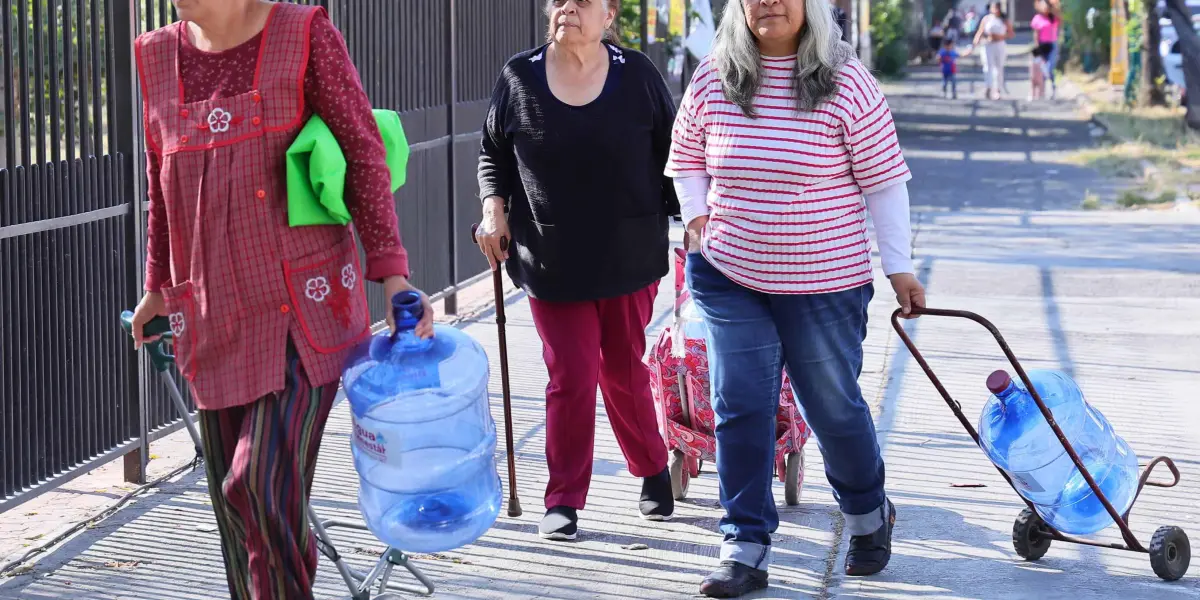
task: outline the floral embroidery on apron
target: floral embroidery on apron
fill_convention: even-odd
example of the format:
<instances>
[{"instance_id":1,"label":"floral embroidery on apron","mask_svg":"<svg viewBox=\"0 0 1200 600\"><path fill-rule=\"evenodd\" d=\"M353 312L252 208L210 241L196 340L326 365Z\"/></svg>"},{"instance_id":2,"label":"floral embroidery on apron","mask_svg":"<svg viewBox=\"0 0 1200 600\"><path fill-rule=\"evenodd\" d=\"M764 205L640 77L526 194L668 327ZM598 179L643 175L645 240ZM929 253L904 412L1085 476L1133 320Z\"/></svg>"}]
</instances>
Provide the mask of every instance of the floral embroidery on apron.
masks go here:
<instances>
[{"instance_id":1,"label":"floral embroidery on apron","mask_svg":"<svg viewBox=\"0 0 1200 600\"><path fill-rule=\"evenodd\" d=\"M178 336L182 335L185 329L185 320L182 312L176 312L169 315L169 322L171 330L174 336Z\"/></svg>"},{"instance_id":2,"label":"floral embroidery on apron","mask_svg":"<svg viewBox=\"0 0 1200 600\"><path fill-rule=\"evenodd\" d=\"M208 116L207 121L207 125L210 131L214 133L222 133L228 130L232 119L233 115L220 107L215 107Z\"/></svg>"}]
</instances>

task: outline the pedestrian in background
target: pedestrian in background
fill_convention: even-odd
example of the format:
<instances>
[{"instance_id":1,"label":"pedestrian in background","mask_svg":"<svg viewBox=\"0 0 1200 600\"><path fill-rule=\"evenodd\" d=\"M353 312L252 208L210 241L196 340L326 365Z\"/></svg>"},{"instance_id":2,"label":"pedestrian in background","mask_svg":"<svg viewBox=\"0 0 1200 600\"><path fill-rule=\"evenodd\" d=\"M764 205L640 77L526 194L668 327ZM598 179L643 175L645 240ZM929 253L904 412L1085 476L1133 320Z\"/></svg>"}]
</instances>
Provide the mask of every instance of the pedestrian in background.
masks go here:
<instances>
[{"instance_id":1,"label":"pedestrian in background","mask_svg":"<svg viewBox=\"0 0 1200 600\"><path fill-rule=\"evenodd\" d=\"M978 15L974 6L972 6L965 12L964 25L963 29L965 34L969 36L973 35L976 31L978 23Z\"/></svg>"},{"instance_id":2,"label":"pedestrian in background","mask_svg":"<svg viewBox=\"0 0 1200 600\"><path fill-rule=\"evenodd\" d=\"M132 319L135 343L146 343L143 326L156 316L168 316L172 330L176 364L190 385L203 438L203 454L231 597L238 600L310 600L318 552L308 521L307 501L322 435L349 349L370 333L364 281L382 282L388 296L409 289L407 256L400 240L384 146L369 102L342 38L322 8L254 0L173 0L180 21L140 36L134 44L144 109L149 207L145 293ZM284 153L314 113L326 122L346 157L346 204L366 252L366 273L361 271L355 238L349 226L288 226ZM432 336L432 310L423 294L426 310L417 335Z\"/></svg>"},{"instance_id":3,"label":"pedestrian in background","mask_svg":"<svg viewBox=\"0 0 1200 600\"><path fill-rule=\"evenodd\" d=\"M732 0L726 4L713 54L700 65L685 93L676 121L668 174L674 178L687 234L686 283L707 327L711 389L716 421L716 463L722 507L720 566L702 582L700 592L711 597L735 597L767 586L773 533L780 522L771 489L777 405L785 367L804 418L819 439L828 478L844 517L849 543L843 570L854 577L883 571L890 559L895 508L885 495L883 463L870 410L859 389L868 304L874 293L866 215L872 214L884 270L905 313L924 304L924 289L913 274L907 181L911 176L900 149L890 110L876 80L837 36L825 0Z\"/></svg>"},{"instance_id":4,"label":"pedestrian in background","mask_svg":"<svg viewBox=\"0 0 1200 600\"><path fill-rule=\"evenodd\" d=\"M950 8L947 14L943 21L943 26L945 33L945 38L957 41L962 34L963 20L956 8Z\"/></svg>"},{"instance_id":5,"label":"pedestrian in background","mask_svg":"<svg viewBox=\"0 0 1200 600\"><path fill-rule=\"evenodd\" d=\"M669 272L669 216L678 215L678 203L670 181L663 176L675 113L674 101L658 69L644 54L615 45L614 27L620 0L549 0L543 5L549 20L548 43L513 57L503 68L488 109L477 173L484 212L478 232L480 247L494 269L505 259L509 276L527 293L549 376L546 392L546 452L549 474L540 536L552 540L576 539L579 510L584 510L592 474L597 385L631 474L644 480L638 507L643 519L668 520L674 511L666 445L658 429L658 420L650 389L650 372L642 360L659 280ZM502 245L501 238L511 239L511 249Z\"/></svg>"},{"instance_id":6,"label":"pedestrian in background","mask_svg":"<svg viewBox=\"0 0 1200 600\"><path fill-rule=\"evenodd\" d=\"M984 16L974 39L974 46L979 47L982 43L983 59L982 63L986 82L985 97L989 99L1000 99L1006 89L1005 80L1005 65L1007 54L1007 42L1014 34L1012 26L1003 10L1003 3L995 2L989 5L989 13Z\"/></svg>"},{"instance_id":7,"label":"pedestrian in background","mask_svg":"<svg viewBox=\"0 0 1200 600\"><path fill-rule=\"evenodd\" d=\"M1034 5L1037 14L1032 19L1030 25L1036 34L1036 42L1038 53L1043 59L1044 78L1050 82L1051 88L1051 97L1056 96L1056 80L1055 73L1057 60L1059 52L1059 38L1061 26L1061 8L1059 0L1037 0Z\"/></svg>"},{"instance_id":8,"label":"pedestrian in background","mask_svg":"<svg viewBox=\"0 0 1200 600\"><path fill-rule=\"evenodd\" d=\"M1033 48L1030 57L1029 69L1030 83L1030 101L1040 100L1044 98L1046 75L1045 69L1048 52L1045 46L1038 45Z\"/></svg>"},{"instance_id":9,"label":"pedestrian in background","mask_svg":"<svg viewBox=\"0 0 1200 600\"><path fill-rule=\"evenodd\" d=\"M955 39L946 39L943 44L943 48L939 52L938 57L941 68L943 80L943 96L957 99L957 61L962 57L970 55L971 47L961 53L957 50Z\"/></svg>"}]
</instances>

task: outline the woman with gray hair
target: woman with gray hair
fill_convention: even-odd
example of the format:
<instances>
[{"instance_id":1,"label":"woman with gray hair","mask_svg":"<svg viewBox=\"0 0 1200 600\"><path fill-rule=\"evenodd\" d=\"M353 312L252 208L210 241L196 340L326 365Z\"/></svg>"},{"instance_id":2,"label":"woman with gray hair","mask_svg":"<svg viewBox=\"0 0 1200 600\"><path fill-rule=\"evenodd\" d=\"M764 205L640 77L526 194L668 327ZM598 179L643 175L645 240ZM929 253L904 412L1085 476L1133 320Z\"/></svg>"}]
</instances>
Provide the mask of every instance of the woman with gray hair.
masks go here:
<instances>
[{"instance_id":1,"label":"woman with gray hair","mask_svg":"<svg viewBox=\"0 0 1200 600\"><path fill-rule=\"evenodd\" d=\"M728 0L713 53L696 71L677 115L666 174L673 177L687 231L686 281L707 326L712 396L716 415L717 467L724 517L720 567L701 583L701 593L711 597L735 597L766 586L772 534L779 522L771 488L775 417L784 367L803 415L818 437L828 478L851 536L844 572L855 576L879 573L889 562L896 511L884 494L884 468L870 411L858 386L873 278L866 219L868 211L874 221L883 270L905 314L924 304L924 290L912 271L907 181L911 176L900 150L888 104L871 75L837 36L826 0Z\"/></svg>"},{"instance_id":2,"label":"woman with gray hair","mask_svg":"<svg viewBox=\"0 0 1200 600\"><path fill-rule=\"evenodd\" d=\"M676 109L663 77L646 55L615 45L612 29L619 7L619 0L547 0L544 5L550 21L547 44L514 56L502 70L487 113L478 169L483 212L477 240L494 269L504 260L511 279L528 294L534 325L542 340L549 381L546 391L546 455L549 474L545 498L546 513L538 530L543 539L570 540L576 539L578 514L585 506L592 474L597 387L631 475L643 479L638 511L649 521L669 520L674 513L665 442L659 433L647 366L642 361L658 283L669 271L668 217L679 214L672 182L663 175Z\"/></svg>"}]
</instances>

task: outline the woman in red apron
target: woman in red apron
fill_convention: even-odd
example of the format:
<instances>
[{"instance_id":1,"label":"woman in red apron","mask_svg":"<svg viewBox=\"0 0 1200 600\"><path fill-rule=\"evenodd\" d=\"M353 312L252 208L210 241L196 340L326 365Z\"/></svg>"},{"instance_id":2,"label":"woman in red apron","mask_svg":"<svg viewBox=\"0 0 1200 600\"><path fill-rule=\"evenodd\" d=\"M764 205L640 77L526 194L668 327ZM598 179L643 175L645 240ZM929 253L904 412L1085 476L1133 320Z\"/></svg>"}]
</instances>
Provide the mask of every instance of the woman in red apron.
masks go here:
<instances>
[{"instance_id":1,"label":"woman in red apron","mask_svg":"<svg viewBox=\"0 0 1200 600\"><path fill-rule=\"evenodd\" d=\"M366 96L342 38L321 8L253 0L173 0L181 21L140 36L134 47L143 97L147 150L149 213L145 294L134 316L135 341L143 343L142 326L155 316L166 315L171 323L178 367L190 384L199 412L210 493L219 529L231 597L238 599L311 599L318 554L305 513L321 436L337 389L342 364L349 349L370 332L364 282L382 282L388 295L409 289L407 256L400 240L383 144ZM287 226L284 152L313 113L325 120L347 157L346 202L366 252L366 272L361 270L353 232L344 226ZM427 305L418 334L432 336L432 312Z\"/></svg>"}]
</instances>

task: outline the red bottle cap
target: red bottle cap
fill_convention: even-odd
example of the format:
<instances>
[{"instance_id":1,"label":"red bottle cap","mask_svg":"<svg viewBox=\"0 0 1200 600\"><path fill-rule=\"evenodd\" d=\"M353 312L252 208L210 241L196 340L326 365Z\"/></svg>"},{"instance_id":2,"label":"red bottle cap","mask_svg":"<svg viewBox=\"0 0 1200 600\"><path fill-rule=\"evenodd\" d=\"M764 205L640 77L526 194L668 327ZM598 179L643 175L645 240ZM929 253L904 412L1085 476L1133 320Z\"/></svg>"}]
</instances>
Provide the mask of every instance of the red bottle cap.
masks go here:
<instances>
[{"instance_id":1,"label":"red bottle cap","mask_svg":"<svg viewBox=\"0 0 1200 600\"><path fill-rule=\"evenodd\" d=\"M994 394L999 394L1009 387L1012 382L1010 375L1005 370L997 370L990 375L986 381L987 388Z\"/></svg>"}]
</instances>

